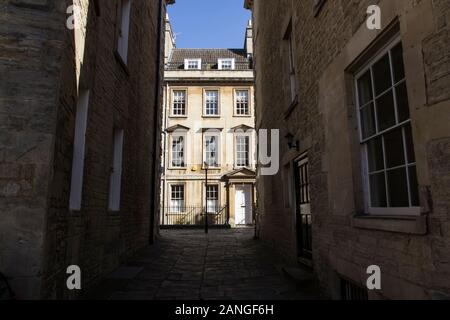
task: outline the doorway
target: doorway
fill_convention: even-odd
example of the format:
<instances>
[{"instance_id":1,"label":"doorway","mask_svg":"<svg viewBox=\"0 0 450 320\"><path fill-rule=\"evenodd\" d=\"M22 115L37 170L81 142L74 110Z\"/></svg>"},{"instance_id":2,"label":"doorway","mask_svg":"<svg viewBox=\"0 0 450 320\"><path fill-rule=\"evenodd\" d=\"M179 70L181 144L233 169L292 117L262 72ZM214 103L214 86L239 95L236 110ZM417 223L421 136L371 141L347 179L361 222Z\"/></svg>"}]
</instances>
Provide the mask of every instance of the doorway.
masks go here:
<instances>
[{"instance_id":1,"label":"doorway","mask_svg":"<svg viewBox=\"0 0 450 320\"><path fill-rule=\"evenodd\" d=\"M309 167L308 158L304 157L295 164L296 207L296 222L297 244L297 249L298 256L301 261L305 260L309 263L312 259L312 221L310 200Z\"/></svg>"},{"instance_id":2,"label":"doorway","mask_svg":"<svg viewBox=\"0 0 450 320\"><path fill-rule=\"evenodd\" d=\"M236 185L235 194L235 225L250 225L253 221L252 217L253 213L252 198L252 185Z\"/></svg>"}]
</instances>

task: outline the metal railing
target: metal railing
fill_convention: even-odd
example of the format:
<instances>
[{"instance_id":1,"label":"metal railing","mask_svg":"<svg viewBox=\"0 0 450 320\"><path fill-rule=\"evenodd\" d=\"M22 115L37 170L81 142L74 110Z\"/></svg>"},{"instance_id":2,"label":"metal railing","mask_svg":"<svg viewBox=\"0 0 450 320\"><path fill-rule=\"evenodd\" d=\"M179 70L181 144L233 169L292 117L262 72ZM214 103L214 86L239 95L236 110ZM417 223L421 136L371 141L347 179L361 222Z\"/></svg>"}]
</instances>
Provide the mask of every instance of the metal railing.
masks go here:
<instances>
[{"instance_id":1,"label":"metal railing","mask_svg":"<svg viewBox=\"0 0 450 320\"><path fill-rule=\"evenodd\" d=\"M205 224L205 214L206 208L203 206L184 206L180 207L164 207L162 212L161 225L163 227L191 226L193 227L197 226L202 228ZM208 215L208 226L221 226L225 227L229 225L229 219L227 216L227 207L226 205L222 207L207 207Z\"/></svg>"}]
</instances>

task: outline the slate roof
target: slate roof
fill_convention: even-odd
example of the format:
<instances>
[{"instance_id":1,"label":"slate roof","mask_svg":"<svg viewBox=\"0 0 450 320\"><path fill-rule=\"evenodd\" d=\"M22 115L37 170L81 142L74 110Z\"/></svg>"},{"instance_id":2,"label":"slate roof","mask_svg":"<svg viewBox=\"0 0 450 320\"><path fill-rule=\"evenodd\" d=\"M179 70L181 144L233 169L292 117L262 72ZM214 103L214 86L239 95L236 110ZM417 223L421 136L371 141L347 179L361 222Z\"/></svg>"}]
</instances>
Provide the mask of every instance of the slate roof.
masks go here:
<instances>
[{"instance_id":1,"label":"slate roof","mask_svg":"<svg viewBox=\"0 0 450 320\"><path fill-rule=\"evenodd\" d=\"M252 68L251 58L247 58L246 49L174 49L171 57L165 70L184 70L184 63L185 59L202 59L202 70L218 70L218 60L224 58L235 58L235 70L251 70Z\"/></svg>"}]
</instances>

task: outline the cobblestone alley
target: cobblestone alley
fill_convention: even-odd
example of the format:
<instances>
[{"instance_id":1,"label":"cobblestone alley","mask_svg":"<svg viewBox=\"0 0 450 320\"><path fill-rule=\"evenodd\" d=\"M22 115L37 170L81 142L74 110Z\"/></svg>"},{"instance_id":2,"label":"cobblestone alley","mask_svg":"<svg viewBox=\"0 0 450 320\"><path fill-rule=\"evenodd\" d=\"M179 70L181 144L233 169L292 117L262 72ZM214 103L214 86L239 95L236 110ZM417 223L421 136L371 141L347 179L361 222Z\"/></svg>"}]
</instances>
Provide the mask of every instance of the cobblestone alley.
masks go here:
<instances>
[{"instance_id":1,"label":"cobblestone alley","mask_svg":"<svg viewBox=\"0 0 450 320\"><path fill-rule=\"evenodd\" d=\"M232 230L211 230L207 236L200 230L163 230L157 244L144 250L128 263L117 270L90 292L88 299L147 300L151 299L174 300L202 300L231 299L235 300L252 299L260 300L273 299L313 299L318 297L312 285L301 285L283 274L283 268L287 266L269 249L260 242L253 239L253 229L234 229Z\"/></svg>"}]
</instances>

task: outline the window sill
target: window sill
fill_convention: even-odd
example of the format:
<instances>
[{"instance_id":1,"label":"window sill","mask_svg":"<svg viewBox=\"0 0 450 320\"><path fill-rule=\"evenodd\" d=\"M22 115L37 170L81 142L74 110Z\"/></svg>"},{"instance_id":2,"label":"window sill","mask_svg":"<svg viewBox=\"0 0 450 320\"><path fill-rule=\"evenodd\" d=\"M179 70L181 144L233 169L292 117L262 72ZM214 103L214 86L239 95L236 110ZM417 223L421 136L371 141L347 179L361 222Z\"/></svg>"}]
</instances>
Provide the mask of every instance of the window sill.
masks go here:
<instances>
[{"instance_id":1,"label":"window sill","mask_svg":"<svg viewBox=\"0 0 450 320\"><path fill-rule=\"evenodd\" d=\"M234 170L247 169L252 170L250 166L236 166L236 164L233 168Z\"/></svg>"},{"instance_id":2,"label":"window sill","mask_svg":"<svg viewBox=\"0 0 450 320\"><path fill-rule=\"evenodd\" d=\"M240 115L234 114L233 117L240 118L250 118L253 116L251 115Z\"/></svg>"},{"instance_id":3,"label":"window sill","mask_svg":"<svg viewBox=\"0 0 450 320\"><path fill-rule=\"evenodd\" d=\"M216 167L216 166L214 167L208 167L209 172L210 171L214 171L214 170L218 171L216 170L221 170L221 167ZM206 166L205 168L203 165L202 170L206 170Z\"/></svg>"},{"instance_id":4,"label":"window sill","mask_svg":"<svg viewBox=\"0 0 450 320\"><path fill-rule=\"evenodd\" d=\"M360 229L375 230L407 234L423 235L427 234L427 216L393 216L355 215L352 220L352 227Z\"/></svg>"},{"instance_id":5,"label":"window sill","mask_svg":"<svg viewBox=\"0 0 450 320\"><path fill-rule=\"evenodd\" d=\"M182 119L186 119L189 117L186 115L170 115L169 118Z\"/></svg>"},{"instance_id":6,"label":"window sill","mask_svg":"<svg viewBox=\"0 0 450 320\"><path fill-rule=\"evenodd\" d=\"M130 73L127 65L117 50L115 50L114 53L114 55L116 59L123 69L128 76L130 76Z\"/></svg>"},{"instance_id":7,"label":"window sill","mask_svg":"<svg viewBox=\"0 0 450 320\"><path fill-rule=\"evenodd\" d=\"M202 115L202 118L215 118L213 119L221 118L221 115Z\"/></svg>"},{"instance_id":8,"label":"window sill","mask_svg":"<svg viewBox=\"0 0 450 320\"><path fill-rule=\"evenodd\" d=\"M189 168L185 167L169 167L168 170L181 170L179 171L183 170L187 170Z\"/></svg>"}]
</instances>

